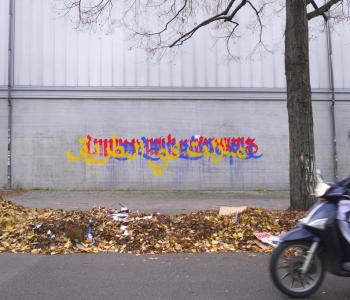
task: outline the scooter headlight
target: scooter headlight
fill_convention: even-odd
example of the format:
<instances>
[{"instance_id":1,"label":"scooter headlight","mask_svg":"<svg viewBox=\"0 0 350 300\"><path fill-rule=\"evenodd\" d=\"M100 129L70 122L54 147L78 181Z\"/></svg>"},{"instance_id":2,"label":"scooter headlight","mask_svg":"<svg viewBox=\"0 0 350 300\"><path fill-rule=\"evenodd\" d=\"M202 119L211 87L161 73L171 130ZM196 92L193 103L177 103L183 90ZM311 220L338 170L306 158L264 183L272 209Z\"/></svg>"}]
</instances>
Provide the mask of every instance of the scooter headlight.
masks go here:
<instances>
[{"instance_id":1,"label":"scooter headlight","mask_svg":"<svg viewBox=\"0 0 350 300\"><path fill-rule=\"evenodd\" d=\"M314 195L319 198L325 195L328 190L329 190L330 187L331 186L323 182L318 182L320 183L317 183L315 190Z\"/></svg>"}]
</instances>

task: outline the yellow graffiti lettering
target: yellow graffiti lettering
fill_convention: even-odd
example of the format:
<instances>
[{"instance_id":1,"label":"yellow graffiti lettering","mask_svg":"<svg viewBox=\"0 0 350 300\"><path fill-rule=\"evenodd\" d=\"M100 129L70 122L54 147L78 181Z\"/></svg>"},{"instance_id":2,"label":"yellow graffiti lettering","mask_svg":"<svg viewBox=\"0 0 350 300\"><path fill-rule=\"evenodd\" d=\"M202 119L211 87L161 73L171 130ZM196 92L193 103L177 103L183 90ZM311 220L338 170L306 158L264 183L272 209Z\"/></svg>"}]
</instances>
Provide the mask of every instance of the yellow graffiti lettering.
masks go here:
<instances>
[{"instance_id":1,"label":"yellow graffiti lettering","mask_svg":"<svg viewBox=\"0 0 350 300\"><path fill-rule=\"evenodd\" d=\"M167 169L168 168L170 155L168 153L166 149L162 148L159 152L159 157L162 162L162 164L159 164L153 161L148 161L149 166L153 169L153 173L155 176L159 176L163 174L165 169Z\"/></svg>"},{"instance_id":2,"label":"yellow graffiti lettering","mask_svg":"<svg viewBox=\"0 0 350 300\"><path fill-rule=\"evenodd\" d=\"M217 149L216 151L217 148L220 154L214 157L212 157L212 159L213 163L217 163L221 161L223 157L223 151L221 146L219 145L218 144L216 148L213 149L215 149L214 153L217 153Z\"/></svg>"},{"instance_id":3,"label":"yellow graffiti lettering","mask_svg":"<svg viewBox=\"0 0 350 300\"><path fill-rule=\"evenodd\" d=\"M71 153L72 152L68 150L66 153L66 156L68 160L73 161L82 161L83 159L83 157L79 156L75 156Z\"/></svg>"}]
</instances>

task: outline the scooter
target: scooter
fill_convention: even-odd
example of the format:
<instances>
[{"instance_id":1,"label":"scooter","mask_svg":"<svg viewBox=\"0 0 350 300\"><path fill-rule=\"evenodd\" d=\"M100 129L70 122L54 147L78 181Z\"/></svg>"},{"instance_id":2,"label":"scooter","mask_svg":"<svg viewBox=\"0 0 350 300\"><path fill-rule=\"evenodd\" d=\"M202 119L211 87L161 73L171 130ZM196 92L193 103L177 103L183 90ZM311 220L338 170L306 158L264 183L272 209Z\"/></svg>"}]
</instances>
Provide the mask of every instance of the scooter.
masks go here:
<instances>
[{"instance_id":1,"label":"scooter","mask_svg":"<svg viewBox=\"0 0 350 300\"><path fill-rule=\"evenodd\" d=\"M350 177L332 184L325 183L320 172L317 175L317 185L315 191L315 196L320 199L309 211L305 217L300 220L296 228L281 236L279 244L274 250L270 259L270 274L273 282L277 288L285 294L291 297L300 298L307 297L316 292L321 285L326 271L338 276L350 277L350 244L344 237L340 230L339 211L339 207L341 203L349 203L350 197ZM350 214L346 215L349 219ZM350 233L350 226L348 230Z\"/></svg>"}]
</instances>

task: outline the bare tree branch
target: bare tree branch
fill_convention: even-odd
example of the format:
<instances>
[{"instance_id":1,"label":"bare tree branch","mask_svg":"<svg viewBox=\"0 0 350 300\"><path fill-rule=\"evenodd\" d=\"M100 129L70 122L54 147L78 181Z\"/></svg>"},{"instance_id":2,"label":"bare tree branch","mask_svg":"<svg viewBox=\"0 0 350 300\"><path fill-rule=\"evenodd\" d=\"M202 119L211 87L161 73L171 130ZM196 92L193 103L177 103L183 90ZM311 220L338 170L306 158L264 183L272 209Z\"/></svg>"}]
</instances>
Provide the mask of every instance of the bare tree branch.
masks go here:
<instances>
[{"instance_id":1,"label":"bare tree branch","mask_svg":"<svg viewBox=\"0 0 350 300\"><path fill-rule=\"evenodd\" d=\"M252 1L247 1L247 2L251 7L255 13L256 14L257 20L259 24L259 43L263 43L262 40L263 29L263 25L260 17L260 13L261 13L264 7L263 5L259 10L250 2Z\"/></svg>"},{"instance_id":2,"label":"bare tree branch","mask_svg":"<svg viewBox=\"0 0 350 300\"><path fill-rule=\"evenodd\" d=\"M171 44L170 43L169 48L182 45L185 41L192 37L196 31L197 31L201 28L215 22L222 20L225 22L231 22L232 20L244 5L247 4L247 0L241 0L240 4L234 9L232 13L228 14L235 0L229 2L229 4L226 9L222 12L214 16L203 21L198 25L193 28L193 29L182 35ZM234 22L235 26L234 29L236 29L238 25L237 26L238 22Z\"/></svg>"},{"instance_id":3,"label":"bare tree branch","mask_svg":"<svg viewBox=\"0 0 350 300\"><path fill-rule=\"evenodd\" d=\"M229 53L232 57L229 47L230 42L232 38L238 36L235 33L239 27L238 14L243 8L248 7L252 10L256 19L256 28L258 27L259 33L257 46L261 45L267 50L263 42L263 29L262 12L265 6L275 1L273 0L218 0L214 1L210 0L62 0L66 5L67 12L76 10L78 20L77 27L81 26L97 24L102 26L111 19L111 12L114 3L124 3L120 21L121 26L125 26L134 37L135 47L140 47L154 53L158 49L171 48L182 45L198 31L203 28L211 24L217 24L216 28L225 30L226 35L221 37L226 39L226 46ZM326 19L326 12L337 7L337 4L341 5L347 0L329 0L319 8L314 0L305 0L306 5L312 5L313 10L307 14L309 20L322 15ZM154 22L148 22L146 18L150 15L155 16L159 21L159 26ZM197 23L194 19L199 17L203 17L201 21Z\"/></svg>"},{"instance_id":4,"label":"bare tree branch","mask_svg":"<svg viewBox=\"0 0 350 300\"><path fill-rule=\"evenodd\" d=\"M322 15L330 10L333 6L339 2L343 1L341 0L329 0L327 3L311 12L307 14L308 20L310 20L314 18ZM311 0L310 2L312 2Z\"/></svg>"},{"instance_id":5,"label":"bare tree branch","mask_svg":"<svg viewBox=\"0 0 350 300\"><path fill-rule=\"evenodd\" d=\"M229 45L229 43L234 34L236 30L239 25L239 23L233 21L229 21L234 25L230 33L226 39L226 47L228 54L229 52L230 57L234 58L234 56L231 52Z\"/></svg>"},{"instance_id":6,"label":"bare tree branch","mask_svg":"<svg viewBox=\"0 0 350 300\"><path fill-rule=\"evenodd\" d=\"M180 13L185 9L189 1L185 0L183 5L175 14L168 22L167 21L163 29L157 32L149 33L137 33L139 34L151 36L154 35L159 35L163 33L167 30L168 30L168 26L175 20L179 17ZM175 6L175 2L176 2L175 0L174 4ZM234 1L236 0L232 0Z\"/></svg>"}]
</instances>

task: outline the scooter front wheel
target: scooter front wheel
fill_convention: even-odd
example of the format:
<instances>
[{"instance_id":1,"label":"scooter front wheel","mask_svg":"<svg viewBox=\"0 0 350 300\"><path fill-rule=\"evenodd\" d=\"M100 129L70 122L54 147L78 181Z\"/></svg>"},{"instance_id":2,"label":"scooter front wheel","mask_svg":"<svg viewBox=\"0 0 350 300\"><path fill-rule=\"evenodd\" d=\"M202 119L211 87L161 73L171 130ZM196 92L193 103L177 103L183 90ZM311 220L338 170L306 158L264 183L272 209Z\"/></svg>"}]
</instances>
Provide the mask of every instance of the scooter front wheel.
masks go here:
<instances>
[{"instance_id":1,"label":"scooter front wheel","mask_svg":"<svg viewBox=\"0 0 350 300\"><path fill-rule=\"evenodd\" d=\"M293 241L291 242L282 242L274 251L270 260L270 274L273 281L277 288L288 296L299 298L307 297L316 292L322 283L324 276L325 270L323 261L320 256L320 252L316 251L310 265L308 271L302 275L301 268L303 265L311 245L310 243L301 241Z\"/></svg>"}]
</instances>

